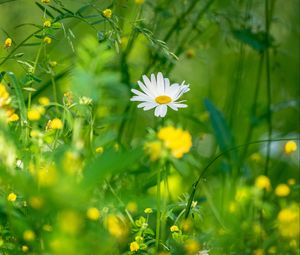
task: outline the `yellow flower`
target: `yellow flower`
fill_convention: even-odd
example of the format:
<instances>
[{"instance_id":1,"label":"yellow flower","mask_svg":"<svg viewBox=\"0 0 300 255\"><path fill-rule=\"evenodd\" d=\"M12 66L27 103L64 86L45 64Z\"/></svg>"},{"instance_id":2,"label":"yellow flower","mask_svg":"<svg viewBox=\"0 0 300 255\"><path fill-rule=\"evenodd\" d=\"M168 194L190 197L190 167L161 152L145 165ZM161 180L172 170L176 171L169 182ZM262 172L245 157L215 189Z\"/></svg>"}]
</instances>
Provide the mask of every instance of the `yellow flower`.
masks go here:
<instances>
[{"instance_id":1,"label":"yellow flower","mask_svg":"<svg viewBox=\"0 0 300 255\"><path fill-rule=\"evenodd\" d=\"M10 96L4 85L0 83L0 107L2 107L9 104L11 99L10 100Z\"/></svg>"},{"instance_id":2,"label":"yellow flower","mask_svg":"<svg viewBox=\"0 0 300 255\"><path fill-rule=\"evenodd\" d=\"M141 5L139 4L143 4L145 0L135 0L135 3Z\"/></svg>"},{"instance_id":3,"label":"yellow flower","mask_svg":"<svg viewBox=\"0 0 300 255\"><path fill-rule=\"evenodd\" d=\"M149 214L150 214L154 211L150 208L146 208L145 210L144 208L144 213Z\"/></svg>"},{"instance_id":4,"label":"yellow flower","mask_svg":"<svg viewBox=\"0 0 300 255\"><path fill-rule=\"evenodd\" d=\"M299 206L295 204L281 210L278 215L277 217L278 223L278 228L280 233L283 237L290 238L294 238L299 237L299 227L300 213Z\"/></svg>"},{"instance_id":5,"label":"yellow flower","mask_svg":"<svg viewBox=\"0 0 300 255\"><path fill-rule=\"evenodd\" d=\"M291 140L291 141L286 142L284 146L284 153L287 155L289 155L293 153L297 150L297 144L296 142Z\"/></svg>"},{"instance_id":6,"label":"yellow flower","mask_svg":"<svg viewBox=\"0 0 300 255\"><path fill-rule=\"evenodd\" d=\"M106 226L110 234L118 239L122 239L123 238L127 235L128 231L128 226L116 215L108 215L108 216L105 220Z\"/></svg>"},{"instance_id":7,"label":"yellow flower","mask_svg":"<svg viewBox=\"0 0 300 255\"><path fill-rule=\"evenodd\" d=\"M170 227L170 231L173 232L179 232L179 229L177 225L174 225Z\"/></svg>"},{"instance_id":8,"label":"yellow flower","mask_svg":"<svg viewBox=\"0 0 300 255\"><path fill-rule=\"evenodd\" d=\"M268 250L268 254L276 254L277 250L275 246L271 246Z\"/></svg>"},{"instance_id":9,"label":"yellow flower","mask_svg":"<svg viewBox=\"0 0 300 255\"><path fill-rule=\"evenodd\" d=\"M12 39L10 38L6 38L5 42L4 43L4 47L6 48L10 48L12 44Z\"/></svg>"},{"instance_id":10,"label":"yellow flower","mask_svg":"<svg viewBox=\"0 0 300 255\"><path fill-rule=\"evenodd\" d=\"M253 255L264 255L265 253L263 249L259 248L259 249L254 250Z\"/></svg>"},{"instance_id":11,"label":"yellow flower","mask_svg":"<svg viewBox=\"0 0 300 255\"><path fill-rule=\"evenodd\" d=\"M187 58L194 58L196 55L196 53L194 49L191 48L189 49L185 52Z\"/></svg>"},{"instance_id":12,"label":"yellow flower","mask_svg":"<svg viewBox=\"0 0 300 255\"><path fill-rule=\"evenodd\" d=\"M38 170L37 174L37 178L39 185L46 187L47 187L51 186L55 184L57 180L57 172L55 166L51 165L47 165Z\"/></svg>"},{"instance_id":13,"label":"yellow flower","mask_svg":"<svg viewBox=\"0 0 300 255\"><path fill-rule=\"evenodd\" d=\"M59 214L58 219L59 226L62 231L63 232L67 234L75 235L80 232L81 229L83 225L83 220L80 214L79 215L76 211L70 210L66 210L62 212Z\"/></svg>"},{"instance_id":14,"label":"yellow flower","mask_svg":"<svg viewBox=\"0 0 300 255\"><path fill-rule=\"evenodd\" d=\"M40 97L38 100L39 104L43 106L45 106L49 105L50 101L48 97Z\"/></svg>"},{"instance_id":15,"label":"yellow flower","mask_svg":"<svg viewBox=\"0 0 300 255\"><path fill-rule=\"evenodd\" d=\"M53 39L47 36L45 36L43 40L45 42L43 43L50 44L51 44L52 40Z\"/></svg>"},{"instance_id":16,"label":"yellow flower","mask_svg":"<svg viewBox=\"0 0 300 255\"><path fill-rule=\"evenodd\" d=\"M163 141L165 147L171 150L171 154L175 157L177 158L181 158L184 154L189 152L191 147L192 147L192 138L189 132L188 131L184 131L180 128L175 128L171 126L167 126L160 129L158 133L158 138Z\"/></svg>"},{"instance_id":17,"label":"yellow flower","mask_svg":"<svg viewBox=\"0 0 300 255\"><path fill-rule=\"evenodd\" d=\"M296 180L294 178L290 178L289 180L288 178L288 183L291 187L292 186L296 184Z\"/></svg>"},{"instance_id":18,"label":"yellow flower","mask_svg":"<svg viewBox=\"0 0 300 255\"><path fill-rule=\"evenodd\" d=\"M33 241L35 238L35 233L31 230L27 230L25 231L24 231L23 235L23 239L27 241Z\"/></svg>"},{"instance_id":19,"label":"yellow flower","mask_svg":"<svg viewBox=\"0 0 300 255\"><path fill-rule=\"evenodd\" d=\"M43 206L44 202L43 198L37 196L33 196L35 197L32 197L29 199L29 203L31 207L35 209L39 209Z\"/></svg>"},{"instance_id":20,"label":"yellow flower","mask_svg":"<svg viewBox=\"0 0 300 255\"><path fill-rule=\"evenodd\" d=\"M129 212L133 213L136 213L138 209L138 207L136 203L134 202L128 202L127 206L126 204L126 208Z\"/></svg>"},{"instance_id":21,"label":"yellow flower","mask_svg":"<svg viewBox=\"0 0 300 255\"><path fill-rule=\"evenodd\" d=\"M32 121L36 121L40 119L41 117L41 111L37 108L36 107L31 109L27 112L27 116L28 120Z\"/></svg>"},{"instance_id":22,"label":"yellow flower","mask_svg":"<svg viewBox=\"0 0 300 255\"><path fill-rule=\"evenodd\" d=\"M101 145L99 148L98 146L95 150L96 153L98 154L102 154L104 151L104 149Z\"/></svg>"},{"instance_id":23,"label":"yellow flower","mask_svg":"<svg viewBox=\"0 0 300 255\"><path fill-rule=\"evenodd\" d=\"M50 3L50 0L41 0L41 2L46 4Z\"/></svg>"},{"instance_id":24,"label":"yellow flower","mask_svg":"<svg viewBox=\"0 0 300 255\"><path fill-rule=\"evenodd\" d=\"M17 198L17 195L16 194L12 192L13 193L11 193L7 196L7 200L11 202L15 202Z\"/></svg>"},{"instance_id":25,"label":"yellow flower","mask_svg":"<svg viewBox=\"0 0 300 255\"><path fill-rule=\"evenodd\" d=\"M103 16L107 18L111 18L112 16L112 10L110 9L104 9L106 10L102 11Z\"/></svg>"},{"instance_id":26,"label":"yellow flower","mask_svg":"<svg viewBox=\"0 0 300 255\"><path fill-rule=\"evenodd\" d=\"M262 157L260 153L256 152L254 153L250 156L250 159L255 162L260 162L262 159Z\"/></svg>"},{"instance_id":27,"label":"yellow flower","mask_svg":"<svg viewBox=\"0 0 300 255\"><path fill-rule=\"evenodd\" d=\"M100 217L100 212L97 208L93 207L89 208L87 211L87 215L88 219L95 221L99 219Z\"/></svg>"},{"instance_id":28,"label":"yellow flower","mask_svg":"<svg viewBox=\"0 0 300 255\"><path fill-rule=\"evenodd\" d=\"M47 125L47 128L50 129L62 129L63 127L63 123L60 119L56 118L55 118L51 120L50 120Z\"/></svg>"},{"instance_id":29,"label":"yellow flower","mask_svg":"<svg viewBox=\"0 0 300 255\"><path fill-rule=\"evenodd\" d=\"M43 24L44 27L49 28L50 28L52 24L50 20L45 20Z\"/></svg>"},{"instance_id":30,"label":"yellow flower","mask_svg":"<svg viewBox=\"0 0 300 255\"><path fill-rule=\"evenodd\" d=\"M290 189L288 185L284 184L279 184L276 188L275 190L275 194L278 196L283 197L288 196L290 192Z\"/></svg>"},{"instance_id":31,"label":"yellow flower","mask_svg":"<svg viewBox=\"0 0 300 255\"><path fill-rule=\"evenodd\" d=\"M130 251L133 252L137 252L140 248L139 244L135 241L133 242L131 242L130 245Z\"/></svg>"},{"instance_id":32,"label":"yellow flower","mask_svg":"<svg viewBox=\"0 0 300 255\"><path fill-rule=\"evenodd\" d=\"M271 185L270 180L267 176L261 175L257 177L255 181L255 186L259 189L264 189L268 191L271 189Z\"/></svg>"},{"instance_id":33,"label":"yellow flower","mask_svg":"<svg viewBox=\"0 0 300 255\"><path fill-rule=\"evenodd\" d=\"M161 156L162 152L162 147L161 142L158 141L155 141L151 142L145 143L144 148L146 152L146 153L150 155L150 159L151 161L155 161Z\"/></svg>"},{"instance_id":34,"label":"yellow flower","mask_svg":"<svg viewBox=\"0 0 300 255\"><path fill-rule=\"evenodd\" d=\"M14 113L14 115L13 113L10 117L9 115L8 122L14 122L19 120L19 116L18 115Z\"/></svg>"},{"instance_id":35,"label":"yellow flower","mask_svg":"<svg viewBox=\"0 0 300 255\"><path fill-rule=\"evenodd\" d=\"M186 241L184 245L185 248L188 254L193 254L193 255L197 253L201 248L199 243L196 240L190 239Z\"/></svg>"},{"instance_id":36,"label":"yellow flower","mask_svg":"<svg viewBox=\"0 0 300 255\"><path fill-rule=\"evenodd\" d=\"M22 245L21 249L23 252L27 252L29 249L30 248L26 245Z\"/></svg>"}]
</instances>

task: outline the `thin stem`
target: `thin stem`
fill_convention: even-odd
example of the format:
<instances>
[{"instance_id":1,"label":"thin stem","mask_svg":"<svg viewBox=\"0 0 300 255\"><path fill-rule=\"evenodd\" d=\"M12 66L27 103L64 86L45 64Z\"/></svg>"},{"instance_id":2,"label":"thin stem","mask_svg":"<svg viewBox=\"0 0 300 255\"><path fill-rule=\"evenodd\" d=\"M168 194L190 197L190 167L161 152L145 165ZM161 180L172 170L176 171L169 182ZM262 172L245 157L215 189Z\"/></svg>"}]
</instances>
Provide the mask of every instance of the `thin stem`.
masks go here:
<instances>
[{"instance_id":1,"label":"thin stem","mask_svg":"<svg viewBox=\"0 0 300 255\"><path fill-rule=\"evenodd\" d=\"M270 68L270 62L269 49L267 48L265 52L266 56L266 75L267 95L267 103L268 111L267 109L268 115L267 113L268 131L268 139L270 142L272 135L272 120L271 103L272 99L271 98L271 89ZM269 31L270 27L269 12L269 0L265 0L265 23L266 37L265 39L268 46L269 44ZM267 152L265 165L264 174L267 175L269 166L271 148L271 144L272 143L268 142L267 147Z\"/></svg>"},{"instance_id":2,"label":"thin stem","mask_svg":"<svg viewBox=\"0 0 300 255\"><path fill-rule=\"evenodd\" d=\"M34 75L36 70L37 66L40 56L42 48L42 44L41 44L38 50L35 60L32 71L33 76ZM30 90L28 97L28 110L30 110L31 104L31 99L32 93Z\"/></svg>"},{"instance_id":3,"label":"thin stem","mask_svg":"<svg viewBox=\"0 0 300 255\"><path fill-rule=\"evenodd\" d=\"M157 210L156 227L156 251L157 253L159 249L160 235L161 211L161 190L160 186L161 178L161 166L160 164L158 168L157 179Z\"/></svg>"},{"instance_id":4,"label":"thin stem","mask_svg":"<svg viewBox=\"0 0 300 255\"><path fill-rule=\"evenodd\" d=\"M53 93L54 102L57 103L58 103L57 94L56 83L54 77L53 73L52 75L51 73L51 81L52 85ZM58 112L58 110L57 106L55 106L56 112Z\"/></svg>"}]
</instances>

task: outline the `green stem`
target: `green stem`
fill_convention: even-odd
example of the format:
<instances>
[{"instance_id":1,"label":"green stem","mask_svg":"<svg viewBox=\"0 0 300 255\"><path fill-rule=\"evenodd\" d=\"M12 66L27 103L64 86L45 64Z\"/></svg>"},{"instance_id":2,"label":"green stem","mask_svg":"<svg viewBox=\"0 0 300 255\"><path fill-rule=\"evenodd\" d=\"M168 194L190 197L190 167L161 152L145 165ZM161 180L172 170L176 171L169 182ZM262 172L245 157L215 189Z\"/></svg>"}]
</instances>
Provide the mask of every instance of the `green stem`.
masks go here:
<instances>
[{"instance_id":1,"label":"green stem","mask_svg":"<svg viewBox=\"0 0 300 255\"><path fill-rule=\"evenodd\" d=\"M51 74L51 81L52 85L53 93L54 102L57 103L58 103L57 94L56 84L55 81L54 76L55 75ZM57 105L55 106L56 114L58 111Z\"/></svg>"},{"instance_id":2,"label":"green stem","mask_svg":"<svg viewBox=\"0 0 300 255\"><path fill-rule=\"evenodd\" d=\"M156 252L158 252L159 248L160 239L161 215L161 190L160 186L161 178L161 165L160 165L158 170L157 177L157 210L156 227Z\"/></svg>"},{"instance_id":3,"label":"green stem","mask_svg":"<svg viewBox=\"0 0 300 255\"><path fill-rule=\"evenodd\" d=\"M42 48L42 43L38 50L35 61L33 67L32 73L34 76L37 67L38 61L39 60ZM31 104L31 100L32 92L29 92L28 99L28 110L30 110ZM31 88L31 85L30 86Z\"/></svg>"},{"instance_id":4,"label":"green stem","mask_svg":"<svg viewBox=\"0 0 300 255\"><path fill-rule=\"evenodd\" d=\"M268 128L268 140L270 141L272 136L272 122L271 101L271 90L270 69L270 64L269 49L267 48L265 53L266 55L266 75L267 95L267 104L268 108L267 112L268 112L267 116ZM270 19L269 12L269 0L265 0L265 23L266 37L265 39L267 43L268 46L269 44L269 36L270 22L269 17ZM267 147L267 152L265 165L264 174L267 175L269 166L271 147L271 143L272 142L268 142Z\"/></svg>"}]
</instances>

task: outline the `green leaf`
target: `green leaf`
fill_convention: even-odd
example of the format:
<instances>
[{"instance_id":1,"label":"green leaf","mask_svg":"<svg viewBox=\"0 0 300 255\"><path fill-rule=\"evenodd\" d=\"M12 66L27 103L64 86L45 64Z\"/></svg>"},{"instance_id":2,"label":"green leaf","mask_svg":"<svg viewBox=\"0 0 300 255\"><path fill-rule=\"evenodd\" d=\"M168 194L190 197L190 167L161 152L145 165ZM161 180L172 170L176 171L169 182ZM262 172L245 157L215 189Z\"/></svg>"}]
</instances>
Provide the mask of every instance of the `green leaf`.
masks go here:
<instances>
[{"instance_id":1,"label":"green leaf","mask_svg":"<svg viewBox=\"0 0 300 255\"><path fill-rule=\"evenodd\" d=\"M130 150L125 152L118 152L111 150L105 152L94 160L92 162L88 163L86 168L84 171L83 186L89 187L91 188L97 184L103 182L108 175L113 175L125 170L131 167L142 155L143 151L140 147L139 149Z\"/></svg>"},{"instance_id":2,"label":"green leaf","mask_svg":"<svg viewBox=\"0 0 300 255\"><path fill-rule=\"evenodd\" d=\"M210 115L210 118L213 129L217 142L220 147L221 151L225 151L229 148L234 147L234 139L232 134L228 126L222 113L207 99L205 99L204 103L206 108Z\"/></svg>"},{"instance_id":3,"label":"green leaf","mask_svg":"<svg viewBox=\"0 0 300 255\"><path fill-rule=\"evenodd\" d=\"M273 38L270 36L267 37L265 32L261 31L256 33L253 32L249 29L245 29L241 30L233 30L233 34L235 38L248 45L257 51L262 52L271 46L272 42L273 42Z\"/></svg>"}]
</instances>

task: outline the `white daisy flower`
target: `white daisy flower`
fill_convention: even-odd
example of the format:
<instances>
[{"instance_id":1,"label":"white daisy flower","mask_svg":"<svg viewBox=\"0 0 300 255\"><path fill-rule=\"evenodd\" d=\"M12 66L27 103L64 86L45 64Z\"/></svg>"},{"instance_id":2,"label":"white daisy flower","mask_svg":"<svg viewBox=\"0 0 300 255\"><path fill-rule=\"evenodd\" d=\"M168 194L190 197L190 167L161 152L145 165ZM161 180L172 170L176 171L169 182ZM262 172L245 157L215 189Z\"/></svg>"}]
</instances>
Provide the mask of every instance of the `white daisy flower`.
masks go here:
<instances>
[{"instance_id":1,"label":"white daisy flower","mask_svg":"<svg viewBox=\"0 0 300 255\"><path fill-rule=\"evenodd\" d=\"M155 108L154 115L157 117L165 117L168 107L176 111L180 108L184 108L188 106L182 103L185 101L177 101L182 95L190 90L189 85L185 85L183 80L181 85L175 83L171 85L168 78L164 78L161 72L159 72L156 78L154 74L152 74L150 79L145 75L143 75L143 82L139 81L138 80L138 84L142 92L138 90L134 89L130 90L136 95L129 100L134 101L142 102L138 106L138 108L143 108L144 111L149 110Z\"/></svg>"}]
</instances>

